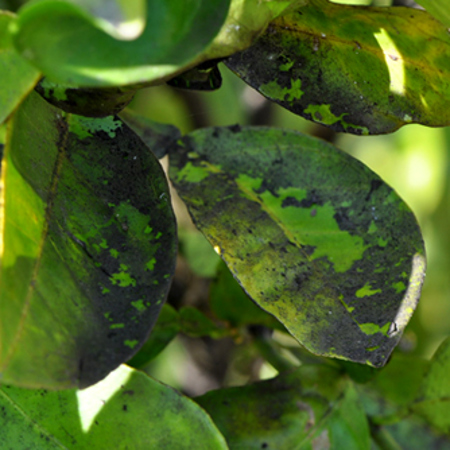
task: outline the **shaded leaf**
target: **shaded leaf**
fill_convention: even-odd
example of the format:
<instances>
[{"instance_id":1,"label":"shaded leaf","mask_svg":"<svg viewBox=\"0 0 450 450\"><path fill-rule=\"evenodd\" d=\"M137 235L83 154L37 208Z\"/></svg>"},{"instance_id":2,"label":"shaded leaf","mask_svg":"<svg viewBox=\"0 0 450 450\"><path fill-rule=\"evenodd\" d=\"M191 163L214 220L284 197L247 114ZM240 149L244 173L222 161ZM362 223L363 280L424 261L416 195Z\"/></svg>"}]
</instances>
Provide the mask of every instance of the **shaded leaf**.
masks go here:
<instances>
[{"instance_id":1,"label":"shaded leaf","mask_svg":"<svg viewBox=\"0 0 450 450\"><path fill-rule=\"evenodd\" d=\"M216 90L220 88L222 83L222 79L219 68L217 67L217 63L208 61L200 65L171 79L167 83L170 85L178 88L191 90L210 91Z\"/></svg>"},{"instance_id":2,"label":"shaded leaf","mask_svg":"<svg viewBox=\"0 0 450 450\"><path fill-rule=\"evenodd\" d=\"M428 426L425 421L416 415L412 415L394 424L381 427L381 430L386 430L392 438L397 444L399 449L418 450L450 450L450 438L442 434L436 432ZM374 450L388 448L390 447L375 447Z\"/></svg>"},{"instance_id":3,"label":"shaded leaf","mask_svg":"<svg viewBox=\"0 0 450 450\"><path fill-rule=\"evenodd\" d=\"M366 417L358 405L353 387L342 379L334 369L323 366L303 366L294 372L283 374L273 379L246 386L212 391L195 399L201 406L207 410L226 439L231 449L243 448L248 449L272 449L283 450L323 448L369 449L369 437Z\"/></svg>"},{"instance_id":4,"label":"shaded leaf","mask_svg":"<svg viewBox=\"0 0 450 450\"><path fill-rule=\"evenodd\" d=\"M8 12L0 11L0 65L1 69L0 98L0 125L8 117L32 89L39 79L40 75L39 71L27 62L16 50L13 44L9 29L10 26L14 20L14 15Z\"/></svg>"},{"instance_id":5,"label":"shaded leaf","mask_svg":"<svg viewBox=\"0 0 450 450\"><path fill-rule=\"evenodd\" d=\"M77 114L89 117L104 117L118 113L127 106L135 94L135 90L128 90L120 88L72 88L54 83L45 78L40 81L36 87L36 91L45 99L50 103L66 112Z\"/></svg>"},{"instance_id":6,"label":"shaded leaf","mask_svg":"<svg viewBox=\"0 0 450 450\"><path fill-rule=\"evenodd\" d=\"M126 109L120 113L119 117L137 134L158 159L163 158L167 153L168 149L181 135L179 130L175 126L166 124L158 123L136 113L130 109Z\"/></svg>"},{"instance_id":7,"label":"shaded leaf","mask_svg":"<svg viewBox=\"0 0 450 450\"><path fill-rule=\"evenodd\" d=\"M424 273L423 244L415 218L409 209L382 180L359 162L322 141L298 133L274 129L229 127L198 130L188 135L170 154L170 177L179 194L185 202L196 224L222 257L251 298L273 315L309 350L320 355L337 357L381 367L397 343L418 301Z\"/></svg>"},{"instance_id":8,"label":"shaded leaf","mask_svg":"<svg viewBox=\"0 0 450 450\"><path fill-rule=\"evenodd\" d=\"M444 433L450 433L450 384L449 380L450 366L450 336L440 346L434 355L423 381L416 402L413 406L413 410L424 417L428 422L439 430Z\"/></svg>"},{"instance_id":9,"label":"shaded leaf","mask_svg":"<svg viewBox=\"0 0 450 450\"><path fill-rule=\"evenodd\" d=\"M164 304L161 309L158 319L149 337L137 354L130 360L126 362L129 365L136 368L142 368L162 352L166 347L177 335L180 331L180 328L178 312L168 304Z\"/></svg>"},{"instance_id":10,"label":"shaded leaf","mask_svg":"<svg viewBox=\"0 0 450 450\"><path fill-rule=\"evenodd\" d=\"M339 5L322 0L315 0L293 13L280 17L273 21L253 46L225 61L226 65L263 95L295 113L336 130L358 134L375 134L392 132L406 123L419 123L430 126L445 126L450 124L450 114L448 106L450 99L450 35L445 27L426 12L410 8L373 8Z\"/></svg>"},{"instance_id":11,"label":"shaded leaf","mask_svg":"<svg viewBox=\"0 0 450 450\"><path fill-rule=\"evenodd\" d=\"M82 449L93 448L101 450L136 448L175 449L190 448L227 449L225 441L210 418L196 403L169 387L149 377L143 373L122 365L103 380L90 388L81 391L69 390L54 392L39 390L28 390L12 387L0 386L0 447L5 450L12 450L29 448L38 449L68 448L73 449Z\"/></svg>"},{"instance_id":12,"label":"shaded leaf","mask_svg":"<svg viewBox=\"0 0 450 450\"><path fill-rule=\"evenodd\" d=\"M228 322L234 327L253 325L261 325L270 328L285 331L284 326L274 317L259 307L256 303L252 301L235 279L223 261L219 267L217 275L211 286L210 293L210 300L211 308L217 317Z\"/></svg>"},{"instance_id":13,"label":"shaded leaf","mask_svg":"<svg viewBox=\"0 0 450 450\"><path fill-rule=\"evenodd\" d=\"M51 81L74 87L107 87L163 81L201 62L196 60L218 33L226 17L230 0L174 0L162 2L158 0L147 0L147 13L145 29L139 37L131 41L119 41L97 28L85 17L80 14L80 9L71 3L54 0L46 0L25 5L19 12L15 34L15 43L20 52L47 75Z\"/></svg>"},{"instance_id":14,"label":"shaded leaf","mask_svg":"<svg viewBox=\"0 0 450 450\"><path fill-rule=\"evenodd\" d=\"M174 269L176 254L176 230L166 179L158 162L132 131L117 118L89 119L73 115L63 115L33 92L20 107L9 125L2 178L3 190L2 256L0 271L0 379L5 383L28 387L66 388L92 385L134 354L146 339L166 296Z\"/></svg>"},{"instance_id":15,"label":"shaded leaf","mask_svg":"<svg viewBox=\"0 0 450 450\"><path fill-rule=\"evenodd\" d=\"M184 307L179 310L179 316L181 331L191 337L200 337L207 336L218 339L229 335L229 331L222 326L218 325L197 308L191 307Z\"/></svg>"}]
</instances>

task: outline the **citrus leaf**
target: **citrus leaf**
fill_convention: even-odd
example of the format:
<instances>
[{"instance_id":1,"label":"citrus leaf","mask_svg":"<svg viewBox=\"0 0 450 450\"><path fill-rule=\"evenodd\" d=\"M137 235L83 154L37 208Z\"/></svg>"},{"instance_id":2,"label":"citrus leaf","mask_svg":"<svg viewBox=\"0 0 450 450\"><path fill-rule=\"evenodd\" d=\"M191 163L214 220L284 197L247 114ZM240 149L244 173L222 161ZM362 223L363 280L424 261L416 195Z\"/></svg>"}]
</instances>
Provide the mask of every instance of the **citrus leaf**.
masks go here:
<instances>
[{"instance_id":1,"label":"citrus leaf","mask_svg":"<svg viewBox=\"0 0 450 450\"><path fill-rule=\"evenodd\" d=\"M450 363L450 336L440 346L433 357L428 370L425 376L418 396L416 402L413 406L413 410L424 417L428 422L443 433L450 433L450 416L449 412L450 402L450 385L449 381Z\"/></svg>"},{"instance_id":2,"label":"citrus leaf","mask_svg":"<svg viewBox=\"0 0 450 450\"><path fill-rule=\"evenodd\" d=\"M336 370L325 366L303 366L294 372L283 374L273 379L242 387L230 388L213 391L195 399L211 416L231 448L259 449L272 448L283 450L306 448L336 448L369 449L369 431L365 414L358 404L354 388L351 384L343 381Z\"/></svg>"},{"instance_id":3,"label":"citrus leaf","mask_svg":"<svg viewBox=\"0 0 450 450\"><path fill-rule=\"evenodd\" d=\"M73 115L66 115L46 102L34 92L20 107L9 124L2 177L3 187L2 255L0 270L0 379L5 383L26 387L64 388L88 386L98 381L134 354L146 339L167 294L176 259L176 229L166 179L158 162L134 133L117 118L89 119Z\"/></svg>"},{"instance_id":4,"label":"citrus leaf","mask_svg":"<svg viewBox=\"0 0 450 450\"><path fill-rule=\"evenodd\" d=\"M7 118L33 88L38 81L40 76L39 71L30 64L18 53L13 44L9 29L10 25L14 20L14 15L8 12L0 11L0 62L1 72L0 95L0 125Z\"/></svg>"},{"instance_id":5,"label":"citrus leaf","mask_svg":"<svg viewBox=\"0 0 450 450\"><path fill-rule=\"evenodd\" d=\"M100 450L117 449L171 448L176 449L187 448L228 449L224 439L208 415L193 401L141 372L123 365L97 384L81 391L69 390L54 392L42 390L27 390L15 387L0 386L0 447L5 450L32 448L37 449L69 448L74 450L92 448Z\"/></svg>"},{"instance_id":6,"label":"citrus leaf","mask_svg":"<svg viewBox=\"0 0 450 450\"><path fill-rule=\"evenodd\" d=\"M254 301L277 318L308 350L320 355L337 357L381 367L397 343L418 301L423 280L425 262L422 238L413 214L401 199L380 178L359 162L322 141L294 132L264 128L241 128L235 127L198 130L186 136L170 154L170 177L179 194L186 204L197 226L221 255L234 275Z\"/></svg>"},{"instance_id":7,"label":"citrus leaf","mask_svg":"<svg viewBox=\"0 0 450 450\"><path fill-rule=\"evenodd\" d=\"M139 37L131 41L119 41L92 25L90 21L79 14L79 8L70 3L53 0L46 0L25 5L19 12L15 34L15 43L20 52L41 70L51 81L75 87L106 87L158 82L183 71L196 64L196 59L208 46L219 31L226 17L230 0L173 0L161 2L160 0L147 0L147 13L145 29Z\"/></svg>"},{"instance_id":8,"label":"citrus leaf","mask_svg":"<svg viewBox=\"0 0 450 450\"><path fill-rule=\"evenodd\" d=\"M117 39L124 40L132 40L137 38L144 30L146 17L146 0L64 0L80 8L80 15L84 15L96 26ZM44 2L49 0L40 0Z\"/></svg>"},{"instance_id":9,"label":"citrus leaf","mask_svg":"<svg viewBox=\"0 0 450 450\"><path fill-rule=\"evenodd\" d=\"M447 0L417 0L417 3L424 7L431 15L441 22L447 27L450 27L450 12L448 6Z\"/></svg>"},{"instance_id":10,"label":"citrus leaf","mask_svg":"<svg viewBox=\"0 0 450 450\"><path fill-rule=\"evenodd\" d=\"M225 62L228 67L263 95L298 115L330 127L334 130L358 134L376 134L392 132L407 123L419 123L430 126L445 126L450 124L450 111L448 107L450 100L450 35L446 27L424 11L408 8L371 8L333 4L322 0L315 0L294 12L275 19L252 47L231 57Z\"/></svg>"}]
</instances>

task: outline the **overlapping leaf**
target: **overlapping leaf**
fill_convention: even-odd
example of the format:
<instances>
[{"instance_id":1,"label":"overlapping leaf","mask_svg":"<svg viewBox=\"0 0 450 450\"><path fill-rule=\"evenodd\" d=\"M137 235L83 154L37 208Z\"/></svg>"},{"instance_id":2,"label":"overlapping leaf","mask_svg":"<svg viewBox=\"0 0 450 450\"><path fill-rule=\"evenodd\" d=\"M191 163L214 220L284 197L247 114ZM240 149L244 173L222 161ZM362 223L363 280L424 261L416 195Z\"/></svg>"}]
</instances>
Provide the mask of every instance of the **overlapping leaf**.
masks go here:
<instances>
[{"instance_id":1,"label":"overlapping leaf","mask_svg":"<svg viewBox=\"0 0 450 450\"><path fill-rule=\"evenodd\" d=\"M359 162L322 141L296 133L274 129L229 127L199 130L188 135L170 154L170 177L197 225L215 248L252 299L273 315L304 345L314 353L382 366L397 343L418 301L423 280L425 262L421 235L413 214L398 196L377 176Z\"/></svg>"},{"instance_id":2,"label":"overlapping leaf","mask_svg":"<svg viewBox=\"0 0 450 450\"><path fill-rule=\"evenodd\" d=\"M119 41L93 25L90 20L80 14L80 9L71 3L54 0L46 0L29 4L22 8L18 17L15 39L16 47L46 75L53 81L72 86L83 87L104 87L157 82L181 71L190 64L203 52L220 30L228 11L230 0L172 0L163 2L159 0L147 0L146 4L147 12L145 28L139 37L130 41Z\"/></svg>"},{"instance_id":3,"label":"overlapping leaf","mask_svg":"<svg viewBox=\"0 0 450 450\"><path fill-rule=\"evenodd\" d=\"M37 82L40 76L39 71L26 61L16 50L13 44L9 29L10 25L14 20L14 15L10 13L0 11L0 68L1 72L0 95L0 125L8 117L32 89Z\"/></svg>"},{"instance_id":4,"label":"overlapping leaf","mask_svg":"<svg viewBox=\"0 0 450 450\"><path fill-rule=\"evenodd\" d=\"M313 0L295 12L275 19L253 46L227 60L226 64L244 80L265 96L297 114L340 131L358 134L375 134L392 132L407 123L419 123L430 126L445 126L450 124L450 35L446 27L424 11L408 8L370 8L332 4L324 0Z\"/></svg>"},{"instance_id":5,"label":"overlapping leaf","mask_svg":"<svg viewBox=\"0 0 450 450\"><path fill-rule=\"evenodd\" d=\"M424 7L426 10L438 20L442 22L445 26L450 27L450 11L448 7L448 4L446 0L417 0L417 3Z\"/></svg>"},{"instance_id":6,"label":"overlapping leaf","mask_svg":"<svg viewBox=\"0 0 450 450\"><path fill-rule=\"evenodd\" d=\"M0 381L18 386L55 388L82 387L95 383L133 355L145 340L165 299L174 267L176 252L176 230L166 179L158 162L134 133L117 118L89 119L72 115L63 116L61 111L51 106L36 94L32 94L17 111L9 126L2 173L3 188L1 234L0 303Z\"/></svg>"},{"instance_id":7,"label":"overlapping leaf","mask_svg":"<svg viewBox=\"0 0 450 450\"><path fill-rule=\"evenodd\" d=\"M32 448L37 449L57 449L66 448L83 450L89 448L101 450L118 449L154 449L201 448L215 450L226 450L227 446L224 439L210 418L196 403L172 389L145 375L126 366L121 366L106 378L94 386L81 391L69 390L58 392L51 392L40 390L28 390L0 385L0 447L5 450Z\"/></svg>"},{"instance_id":8,"label":"overlapping leaf","mask_svg":"<svg viewBox=\"0 0 450 450\"><path fill-rule=\"evenodd\" d=\"M195 399L199 404L207 410L227 440L230 448L258 449L275 448L279 450L336 448L369 449L370 441L368 425L364 412L359 404L354 387L340 378L337 370L324 366L304 366L294 372L281 375L274 379L243 387L231 388L213 391Z\"/></svg>"}]
</instances>

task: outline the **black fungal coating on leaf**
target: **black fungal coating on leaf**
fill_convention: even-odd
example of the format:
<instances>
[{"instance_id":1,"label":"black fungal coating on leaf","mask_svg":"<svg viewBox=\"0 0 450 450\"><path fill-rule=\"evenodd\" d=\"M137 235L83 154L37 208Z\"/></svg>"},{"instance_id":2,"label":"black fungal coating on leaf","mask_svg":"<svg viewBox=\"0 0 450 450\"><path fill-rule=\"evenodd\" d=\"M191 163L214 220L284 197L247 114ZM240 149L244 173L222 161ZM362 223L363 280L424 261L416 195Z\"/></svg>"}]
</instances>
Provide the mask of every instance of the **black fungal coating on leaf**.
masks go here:
<instances>
[{"instance_id":1,"label":"black fungal coating on leaf","mask_svg":"<svg viewBox=\"0 0 450 450\"><path fill-rule=\"evenodd\" d=\"M178 191L187 204L195 222L216 245L225 250L223 257L249 294L265 309L276 316L311 351L330 356L341 355L354 361L383 365L401 335L387 336L390 323L395 321L402 304L411 273L413 256L423 252L423 244L414 216L392 191L379 177L357 161L326 144L297 133L263 128L247 128L238 133L218 128L201 130L190 135L181 151L198 155L188 162L200 169L206 165L221 169L208 171L201 182L188 182L183 175L183 153L171 154L171 177ZM315 237L329 234L329 249L324 252L324 241ZM208 204L208 208L199 208L199 203ZM305 233L300 234L305 223ZM292 193L298 192L298 199Z\"/></svg>"}]
</instances>

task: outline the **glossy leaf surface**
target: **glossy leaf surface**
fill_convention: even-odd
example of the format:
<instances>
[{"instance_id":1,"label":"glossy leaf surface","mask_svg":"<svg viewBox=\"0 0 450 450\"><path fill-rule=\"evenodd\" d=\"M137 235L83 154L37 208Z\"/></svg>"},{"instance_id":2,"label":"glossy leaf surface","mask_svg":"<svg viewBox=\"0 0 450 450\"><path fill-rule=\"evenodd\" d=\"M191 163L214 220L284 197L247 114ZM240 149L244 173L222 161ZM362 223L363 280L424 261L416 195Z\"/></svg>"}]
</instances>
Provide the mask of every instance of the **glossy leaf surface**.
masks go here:
<instances>
[{"instance_id":1,"label":"glossy leaf surface","mask_svg":"<svg viewBox=\"0 0 450 450\"><path fill-rule=\"evenodd\" d=\"M274 129L229 127L205 129L189 134L170 154L170 177L179 194L186 204L196 224L222 257L251 298L285 325L289 332L313 353L382 366L397 343L418 301L423 280L425 262L421 235L413 214L401 199L377 176L359 162L322 141L298 133Z\"/></svg>"},{"instance_id":2,"label":"glossy leaf surface","mask_svg":"<svg viewBox=\"0 0 450 450\"><path fill-rule=\"evenodd\" d=\"M272 448L280 450L328 448L369 449L369 430L364 412L360 406L353 386L340 378L338 372L325 366L304 366L294 372L283 374L274 379L242 387L230 388L213 391L195 399L201 406L207 410L226 439L231 449L257 449Z\"/></svg>"},{"instance_id":3,"label":"glossy leaf surface","mask_svg":"<svg viewBox=\"0 0 450 450\"><path fill-rule=\"evenodd\" d=\"M14 16L9 13L0 11L0 64L1 72L0 95L0 125L8 117L33 88L40 76L39 71L28 62L18 53L13 44L11 36L9 32L9 27L14 20Z\"/></svg>"},{"instance_id":4,"label":"glossy leaf surface","mask_svg":"<svg viewBox=\"0 0 450 450\"><path fill-rule=\"evenodd\" d=\"M229 5L229 0L170 0L163 2L159 0L147 0L147 13L145 29L139 37L131 41L120 41L94 26L89 20L79 14L79 8L70 3L53 0L47 0L26 5L20 12L16 28L15 43L20 52L43 71L53 82L80 87L105 87L157 82L187 69L206 48L217 34L225 19Z\"/></svg>"},{"instance_id":5,"label":"glossy leaf surface","mask_svg":"<svg viewBox=\"0 0 450 450\"><path fill-rule=\"evenodd\" d=\"M2 257L0 271L0 380L5 383L26 387L66 388L90 385L98 381L134 354L145 340L165 299L174 269L176 253L176 229L165 176L158 162L134 133L117 118L90 119L72 115L65 116L34 93L21 106L9 124L2 176L3 186Z\"/></svg>"},{"instance_id":6,"label":"glossy leaf surface","mask_svg":"<svg viewBox=\"0 0 450 450\"><path fill-rule=\"evenodd\" d=\"M449 380L450 366L450 338L447 338L441 345L436 352L431 362L429 369L424 378L419 394L413 407L414 411L425 417L427 421L442 432L450 434L450 384Z\"/></svg>"},{"instance_id":7,"label":"glossy leaf surface","mask_svg":"<svg viewBox=\"0 0 450 450\"><path fill-rule=\"evenodd\" d=\"M202 448L216 450L227 449L226 442L210 418L196 403L167 386L147 376L143 373L122 365L99 383L84 390L68 390L57 392L38 390L27 390L14 387L0 386L0 447L5 450L32 448L37 449L59 449L63 448L80 449L94 448L99 450L124 449Z\"/></svg>"},{"instance_id":8,"label":"glossy leaf surface","mask_svg":"<svg viewBox=\"0 0 450 450\"><path fill-rule=\"evenodd\" d=\"M66 0L67 2L80 7L80 14L84 12L88 13L87 18L92 20L93 24L117 39L126 40L131 40L137 38L142 32L145 26L147 0Z\"/></svg>"},{"instance_id":9,"label":"glossy leaf surface","mask_svg":"<svg viewBox=\"0 0 450 450\"><path fill-rule=\"evenodd\" d=\"M227 60L226 65L263 95L297 114L340 131L358 134L376 134L392 132L407 123L419 123L430 126L445 126L450 124L450 36L448 29L426 12L410 8L370 8L332 4L322 0L315 0L293 13L277 18L253 46Z\"/></svg>"}]
</instances>

